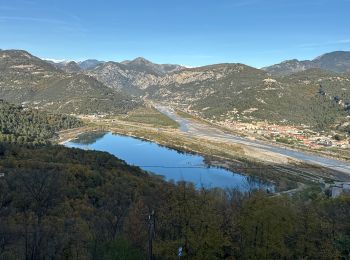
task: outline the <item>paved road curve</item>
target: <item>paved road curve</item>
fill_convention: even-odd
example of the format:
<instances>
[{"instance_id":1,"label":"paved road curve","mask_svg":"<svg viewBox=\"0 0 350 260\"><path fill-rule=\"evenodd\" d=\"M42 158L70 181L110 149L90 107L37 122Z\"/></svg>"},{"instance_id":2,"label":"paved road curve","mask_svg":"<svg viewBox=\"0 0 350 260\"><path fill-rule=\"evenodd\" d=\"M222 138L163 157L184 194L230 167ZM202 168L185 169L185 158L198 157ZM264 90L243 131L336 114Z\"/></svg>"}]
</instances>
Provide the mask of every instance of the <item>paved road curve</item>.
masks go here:
<instances>
[{"instance_id":1,"label":"paved road curve","mask_svg":"<svg viewBox=\"0 0 350 260\"><path fill-rule=\"evenodd\" d=\"M335 159L328 158L286 148L284 148L261 142L255 140L251 140L230 134L225 133L219 129L201 123L195 122L185 118L180 117L172 108L166 106L158 105L154 106L161 112L176 121L180 124L180 130L194 136L205 136L218 139L241 144L245 145L290 157L290 158L294 159L308 163L325 167L330 169L339 171L347 174L344 177L344 181L350 181L350 163Z\"/></svg>"}]
</instances>

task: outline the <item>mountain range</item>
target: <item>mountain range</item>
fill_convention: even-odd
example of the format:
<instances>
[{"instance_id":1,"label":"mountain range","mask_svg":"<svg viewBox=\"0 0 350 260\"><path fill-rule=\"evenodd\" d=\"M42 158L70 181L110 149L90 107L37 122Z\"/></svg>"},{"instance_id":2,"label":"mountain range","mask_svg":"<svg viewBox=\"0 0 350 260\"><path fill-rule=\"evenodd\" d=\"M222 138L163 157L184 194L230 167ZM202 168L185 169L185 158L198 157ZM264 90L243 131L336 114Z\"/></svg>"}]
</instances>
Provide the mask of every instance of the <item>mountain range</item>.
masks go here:
<instances>
[{"instance_id":1,"label":"mountain range","mask_svg":"<svg viewBox=\"0 0 350 260\"><path fill-rule=\"evenodd\" d=\"M94 78L88 75L73 73L68 73L47 62L36 57L25 51L19 50L5 50L0 52L0 97L5 100L13 103L22 104L59 112L66 113L81 114L125 112L138 105L138 102L134 101L132 97L124 93L118 92L106 86Z\"/></svg>"},{"instance_id":2,"label":"mountain range","mask_svg":"<svg viewBox=\"0 0 350 260\"><path fill-rule=\"evenodd\" d=\"M119 63L125 65L128 69L138 71L142 71L146 73L149 73L157 75L162 75L182 69L186 67L178 65L172 64L157 64L150 61L142 57L138 57L133 60L126 60ZM62 61L44 60L53 65L57 68L67 72L77 72L85 70L90 70L96 68L98 65L106 63L105 61L101 61L94 59L87 59L89 60L79 61L80 62L66 60Z\"/></svg>"},{"instance_id":3,"label":"mountain range","mask_svg":"<svg viewBox=\"0 0 350 260\"><path fill-rule=\"evenodd\" d=\"M336 52L325 54L311 61L287 61L280 64L260 69L237 63L218 64L193 68L186 68L178 65L156 64L142 58L121 62L90 60L79 62L52 63L35 57L24 51L12 51L0 51L0 94L6 100L18 103L26 103L48 109L55 109L61 112L74 113L103 113L126 112L141 104L141 99L148 99L159 102L165 102L179 108L185 109L206 119L222 122L267 120L271 122L293 124L303 124L314 128L325 129L332 128L345 129L349 128L350 105L350 77L348 73L350 66L350 52Z\"/></svg>"},{"instance_id":4,"label":"mountain range","mask_svg":"<svg viewBox=\"0 0 350 260\"><path fill-rule=\"evenodd\" d=\"M343 66L343 71L346 71L346 61L350 62L347 52L334 52L317 58L319 66L327 66L328 70L317 68L305 68L296 72L276 75L264 69L257 69L243 64L235 63L218 64L194 68L180 68L174 71L166 73L157 73L150 69L147 62L131 68L122 63L112 62L106 62L84 72L112 88L148 99L171 104L176 107L180 107L207 119L222 122L266 120L278 123L302 124L321 129L332 127L343 128L347 126L350 104L350 76L344 73L332 72L340 67L340 59Z\"/></svg>"},{"instance_id":5,"label":"mountain range","mask_svg":"<svg viewBox=\"0 0 350 260\"><path fill-rule=\"evenodd\" d=\"M288 60L281 63L266 67L262 68L264 70L274 75L289 75L298 72L303 71L308 69L317 68L338 73L350 73L350 52L344 51L334 51L336 52L327 53L316 58L312 60L306 60L300 61L296 59Z\"/></svg>"},{"instance_id":6,"label":"mountain range","mask_svg":"<svg viewBox=\"0 0 350 260\"><path fill-rule=\"evenodd\" d=\"M78 61L80 62L66 60L64 61L58 61L48 60L46 59L45 61L51 64L57 68L66 72L78 72L83 70L92 69L99 65L100 64L105 62L103 61L96 60L94 59L90 59L82 61Z\"/></svg>"},{"instance_id":7,"label":"mountain range","mask_svg":"<svg viewBox=\"0 0 350 260\"><path fill-rule=\"evenodd\" d=\"M309 69L317 68L338 73L350 73L350 51L335 51L321 55L312 60L303 60L293 59L280 62L282 63L275 64L261 68L275 76L280 75L288 75ZM162 75L184 69L184 66L173 64L156 64L142 57L139 57L133 60L128 60L120 62L113 62L116 63L126 65L131 70L153 74L158 75ZM56 62L52 60L45 60L58 68L70 72L76 72L86 70L94 70L98 65L106 63L105 61L101 61L94 59L89 59L87 60L77 62L68 60Z\"/></svg>"}]
</instances>

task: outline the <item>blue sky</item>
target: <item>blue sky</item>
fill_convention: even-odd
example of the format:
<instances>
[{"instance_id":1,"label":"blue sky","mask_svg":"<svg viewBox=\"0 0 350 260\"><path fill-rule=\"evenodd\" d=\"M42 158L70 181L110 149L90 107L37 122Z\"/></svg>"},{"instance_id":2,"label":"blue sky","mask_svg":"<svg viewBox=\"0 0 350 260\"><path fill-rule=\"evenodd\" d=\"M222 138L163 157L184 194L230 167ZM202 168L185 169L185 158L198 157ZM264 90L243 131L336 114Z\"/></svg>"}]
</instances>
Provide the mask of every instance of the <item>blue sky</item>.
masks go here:
<instances>
[{"instance_id":1,"label":"blue sky","mask_svg":"<svg viewBox=\"0 0 350 260\"><path fill-rule=\"evenodd\" d=\"M155 0L94 1L84 0L0 0L0 49L24 49L42 58L68 59L80 60L91 58L120 61L141 56L159 63L175 63L192 66L226 62L239 62L258 67L268 65L292 58L311 59L323 53L336 50L350 50L350 0L211 0Z\"/></svg>"}]
</instances>

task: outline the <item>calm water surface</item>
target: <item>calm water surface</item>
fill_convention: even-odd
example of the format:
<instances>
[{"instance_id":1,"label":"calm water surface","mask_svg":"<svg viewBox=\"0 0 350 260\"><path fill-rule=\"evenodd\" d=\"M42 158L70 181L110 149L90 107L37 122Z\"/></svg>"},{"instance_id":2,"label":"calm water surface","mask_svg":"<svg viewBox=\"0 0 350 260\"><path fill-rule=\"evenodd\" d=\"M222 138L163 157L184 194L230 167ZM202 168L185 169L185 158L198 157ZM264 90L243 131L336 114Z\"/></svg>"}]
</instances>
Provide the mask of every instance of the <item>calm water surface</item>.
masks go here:
<instances>
[{"instance_id":1,"label":"calm water surface","mask_svg":"<svg viewBox=\"0 0 350 260\"><path fill-rule=\"evenodd\" d=\"M132 165L138 166L143 169L162 176L167 180L176 182L181 181L193 182L198 188L203 186L207 188L236 188L245 191L256 188L275 190L273 186L253 177L246 176L243 174L235 173L222 168L212 167L206 165L202 156L179 152L159 145L155 143L146 141L131 137L119 135L115 135L111 133L87 133L81 135L76 139L65 144L65 146L70 147L108 152Z\"/></svg>"}]
</instances>

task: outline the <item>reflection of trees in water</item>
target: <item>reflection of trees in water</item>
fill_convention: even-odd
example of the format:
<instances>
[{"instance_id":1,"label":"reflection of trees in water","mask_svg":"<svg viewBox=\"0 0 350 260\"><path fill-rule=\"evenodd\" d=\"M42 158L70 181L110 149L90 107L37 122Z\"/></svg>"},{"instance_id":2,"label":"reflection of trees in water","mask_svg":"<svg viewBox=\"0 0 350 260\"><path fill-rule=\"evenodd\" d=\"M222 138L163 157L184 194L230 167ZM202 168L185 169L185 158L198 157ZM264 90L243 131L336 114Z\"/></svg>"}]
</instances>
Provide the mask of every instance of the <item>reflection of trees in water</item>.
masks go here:
<instances>
[{"instance_id":1,"label":"reflection of trees in water","mask_svg":"<svg viewBox=\"0 0 350 260\"><path fill-rule=\"evenodd\" d=\"M81 134L75 139L70 142L80 144L86 145L89 145L94 143L98 140L103 138L106 134L108 132L101 131L97 131L95 132L89 132Z\"/></svg>"},{"instance_id":2,"label":"reflection of trees in water","mask_svg":"<svg viewBox=\"0 0 350 260\"><path fill-rule=\"evenodd\" d=\"M174 146L170 145L166 145L160 144L156 142L144 139L140 137L124 135L122 134L112 134L116 136L127 137L136 140L142 141L143 142L157 145L158 147L165 148L165 149L177 152L178 154L185 155L198 155L197 153L190 151L185 151L178 148Z\"/></svg>"},{"instance_id":3,"label":"reflection of trees in water","mask_svg":"<svg viewBox=\"0 0 350 260\"><path fill-rule=\"evenodd\" d=\"M268 190L273 192L274 190L274 186L270 183L257 176L250 175L246 177L246 183L249 188L249 190L255 190L253 189L264 190Z\"/></svg>"}]
</instances>

